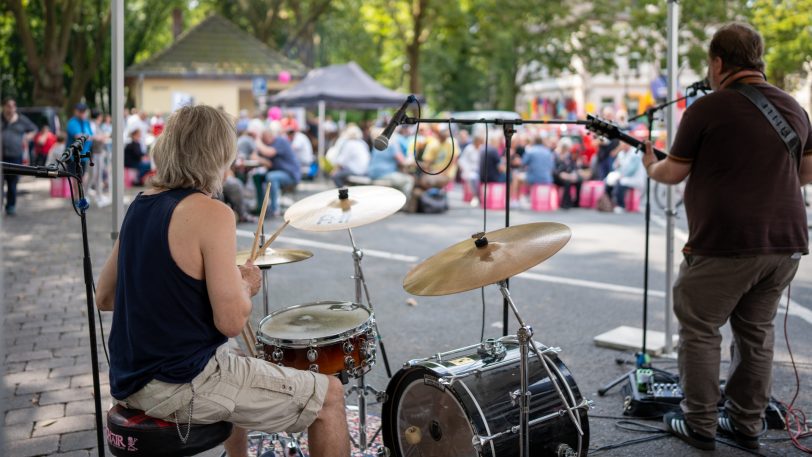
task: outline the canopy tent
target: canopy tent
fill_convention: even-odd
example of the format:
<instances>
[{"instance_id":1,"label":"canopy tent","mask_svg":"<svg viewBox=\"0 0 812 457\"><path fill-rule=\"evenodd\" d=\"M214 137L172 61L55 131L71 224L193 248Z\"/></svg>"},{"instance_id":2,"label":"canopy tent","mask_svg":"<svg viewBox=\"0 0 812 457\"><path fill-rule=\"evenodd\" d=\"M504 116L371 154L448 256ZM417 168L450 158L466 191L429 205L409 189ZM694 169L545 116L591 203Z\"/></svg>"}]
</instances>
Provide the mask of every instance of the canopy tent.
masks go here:
<instances>
[{"instance_id":1,"label":"canopy tent","mask_svg":"<svg viewBox=\"0 0 812 457\"><path fill-rule=\"evenodd\" d=\"M372 109L392 107L397 107L406 100L407 95L385 88L365 72L354 61L346 64L336 65L311 70L302 82L293 87L281 92L270 99L272 103L281 105L292 106L318 107L319 126L318 135L318 160L323 159L325 152L325 136L323 128L325 117L325 111L327 107L340 109Z\"/></svg>"},{"instance_id":2,"label":"canopy tent","mask_svg":"<svg viewBox=\"0 0 812 457\"><path fill-rule=\"evenodd\" d=\"M311 70L300 83L271 97L271 102L275 104L293 106L316 106L323 101L327 107L342 109L373 109L397 106L404 101L407 95L389 89L383 86L366 73L354 62L340 65L335 65Z\"/></svg>"}]
</instances>

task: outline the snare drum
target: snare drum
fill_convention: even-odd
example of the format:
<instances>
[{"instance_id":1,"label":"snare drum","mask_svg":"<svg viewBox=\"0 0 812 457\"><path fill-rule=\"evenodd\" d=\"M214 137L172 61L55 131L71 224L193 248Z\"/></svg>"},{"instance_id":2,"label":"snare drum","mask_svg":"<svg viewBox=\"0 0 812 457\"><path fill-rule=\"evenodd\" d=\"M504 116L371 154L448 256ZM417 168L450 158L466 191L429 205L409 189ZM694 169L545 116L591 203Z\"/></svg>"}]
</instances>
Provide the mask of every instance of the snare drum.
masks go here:
<instances>
[{"instance_id":1,"label":"snare drum","mask_svg":"<svg viewBox=\"0 0 812 457\"><path fill-rule=\"evenodd\" d=\"M275 312L261 320L257 338L261 347L259 357L277 364L302 370L309 370L328 375L335 375L344 371L351 377L357 377L369 371L375 362L376 346L376 335L373 315L367 307L349 302L323 301L293 306Z\"/></svg>"},{"instance_id":2,"label":"snare drum","mask_svg":"<svg viewBox=\"0 0 812 457\"><path fill-rule=\"evenodd\" d=\"M520 389L519 365L520 349L514 337L506 337L407 363L389 382L382 411L384 445L389 449L394 457L421 456L465 457L487 456L492 457L519 456L519 408L514 398ZM553 351L541 345L540 350L549 358L554 379L566 396L573 395L568 402L575 405L574 414L579 420L583 436L579 434L540 360L531 352L529 373L530 409L529 446L531 456L587 456L589 432L586 411L588 405L584 402L570 372Z\"/></svg>"}]
</instances>

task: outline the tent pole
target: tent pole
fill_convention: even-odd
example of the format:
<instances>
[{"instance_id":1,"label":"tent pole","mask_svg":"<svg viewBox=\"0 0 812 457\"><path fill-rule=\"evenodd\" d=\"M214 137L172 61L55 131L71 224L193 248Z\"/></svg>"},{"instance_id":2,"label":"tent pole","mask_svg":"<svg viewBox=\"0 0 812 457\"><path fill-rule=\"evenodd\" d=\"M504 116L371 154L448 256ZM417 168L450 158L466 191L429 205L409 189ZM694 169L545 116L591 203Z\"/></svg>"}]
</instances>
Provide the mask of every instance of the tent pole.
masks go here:
<instances>
[{"instance_id":1,"label":"tent pole","mask_svg":"<svg viewBox=\"0 0 812 457\"><path fill-rule=\"evenodd\" d=\"M320 100L318 103L318 117L319 121L318 130L318 153L317 158L319 166L319 172L323 177L325 176L323 168L325 153L325 132L324 128L326 105L324 100Z\"/></svg>"},{"instance_id":2,"label":"tent pole","mask_svg":"<svg viewBox=\"0 0 812 457\"><path fill-rule=\"evenodd\" d=\"M675 207L673 186L669 185L667 189L666 210L666 254L665 277L665 336L664 353L668 354L673 352L672 343L673 276L674 270L674 239L676 211ZM668 84L668 99L673 101L677 96L678 41L679 6L678 0L668 0L668 54L667 58ZM676 131L676 105L671 105L666 110L667 139L669 151L673 142Z\"/></svg>"}]
</instances>

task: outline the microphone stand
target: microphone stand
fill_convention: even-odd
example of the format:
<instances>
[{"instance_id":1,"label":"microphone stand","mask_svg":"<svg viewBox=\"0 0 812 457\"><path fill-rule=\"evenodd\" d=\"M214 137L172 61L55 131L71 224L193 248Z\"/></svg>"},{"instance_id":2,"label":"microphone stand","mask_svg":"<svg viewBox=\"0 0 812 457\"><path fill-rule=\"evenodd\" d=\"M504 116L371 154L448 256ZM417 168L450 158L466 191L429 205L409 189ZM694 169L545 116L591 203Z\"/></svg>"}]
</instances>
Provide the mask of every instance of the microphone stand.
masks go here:
<instances>
[{"instance_id":1,"label":"microphone stand","mask_svg":"<svg viewBox=\"0 0 812 457\"><path fill-rule=\"evenodd\" d=\"M505 156L507 165L506 176L507 182L505 196L505 227L510 227L510 216L511 210L510 205L511 159L510 154L513 136L516 132L515 127L518 125L531 125L535 124L558 125L587 125L588 121L550 120L499 119L476 119L478 120L447 118L448 119L436 118L423 118L405 117L397 123L408 125L414 125L419 123L436 124L447 124L452 123L464 125L487 124L502 126L503 131L506 144L505 151ZM503 336L507 336L510 305L507 299L503 299ZM505 288L509 289L509 279L505 279Z\"/></svg>"},{"instance_id":2,"label":"microphone stand","mask_svg":"<svg viewBox=\"0 0 812 457\"><path fill-rule=\"evenodd\" d=\"M9 174L33 176L37 178L66 178L76 180L77 185L78 199L73 200L73 190L71 193L74 210L80 218L81 222L83 253L83 270L85 286L89 337L90 341L96 429L98 452L99 457L104 457L105 453L101 403L101 394L94 310L94 286L91 260L90 256L86 214L89 204L85 197L82 180L83 170L81 163L81 159L89 159L90 166L94 166L91 153L82 154L87 137L80 136L66 150L58 162L65 168L64 161L72 161L75 172L48 167L19 165L2 163L5 172Z\"/></svg>"},{"instance_id":3,"label":"microphone stand","mask_svg":"<svg viewBox=\"0 0 812 457\"><path fill-rule=\"evenodd\" d=\"M637 369L650 368L650 359L647 353L647 332L649 277L649 253L650 235L651 201L650 196L651 178L647 176L645 191L645 232L644 265L643 306L642 344L641 351L635 354L635 368L611 381L598 390L598 395L603 396L611 389L635 373ZM629 119L629 123L646 116L648 127L648 141L652 141L652 133L655 114L671 105L697 95L700 89L691 87L685 96L649 108L643 113ZM676 217L676 212L670 208L666 210L667 217Z\"/></svg>"}]
</instances>

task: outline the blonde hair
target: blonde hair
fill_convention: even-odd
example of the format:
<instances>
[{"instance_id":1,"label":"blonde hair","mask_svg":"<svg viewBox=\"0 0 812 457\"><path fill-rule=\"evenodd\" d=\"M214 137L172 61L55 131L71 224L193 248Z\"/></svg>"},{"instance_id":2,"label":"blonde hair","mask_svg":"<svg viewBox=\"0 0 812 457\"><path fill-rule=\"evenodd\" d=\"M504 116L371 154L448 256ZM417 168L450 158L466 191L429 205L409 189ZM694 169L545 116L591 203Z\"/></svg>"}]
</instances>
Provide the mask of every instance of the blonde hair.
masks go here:
<instances>
[{"instance_id":1,"label":"blonde hair","mask_svg":"<svg viewBox=\"0 0 812 457\"><path fill-rule=\"evenodd\" d=\"M157 173L152 179L151 184L156 187L169 188L192 188L213 194L221 192L224 172L236 158L236 127L230 116L222 111L206 105L184 106L171 115L167 121L165 129L155 142L152 153Z\"/></svg>"}]
</instances>

